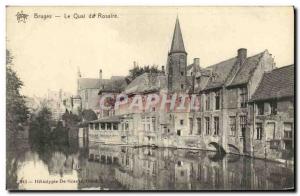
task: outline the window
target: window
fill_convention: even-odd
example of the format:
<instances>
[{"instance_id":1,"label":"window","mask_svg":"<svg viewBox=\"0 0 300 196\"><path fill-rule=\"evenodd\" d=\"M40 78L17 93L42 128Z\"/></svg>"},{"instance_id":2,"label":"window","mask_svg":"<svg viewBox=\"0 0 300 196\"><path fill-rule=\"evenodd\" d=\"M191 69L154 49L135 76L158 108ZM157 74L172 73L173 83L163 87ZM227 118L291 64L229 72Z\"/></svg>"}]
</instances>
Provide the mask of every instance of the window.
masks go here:
<instances>
[{"instance_id":1,"label":"window","mask_svg":"<svg viewBox=\"0 0 300 196\"><path fill-rule=\"evenodd\" d=\"M215 109L218 110L220 109L220 92L219 91L215 93Z\"/></svg>"},{"instance_id":2,"label":"window","mask_svg":"<svg viewBox=\"0 0 300 196\"><path fill-rule=\"evenodd\" d=\"M280 140L271 140L270 143L270 149L279 149L280 147Z\"/></svg>"},{"instance_id":3,"label":"window","mask_svg":"<svg viewBox=\"0 0 300 196\"><path fill-rule=\"evenodd\" d=\"M210 110L210 101L209 94L206 94L205 98L206 104L205 103L206 111L208 111Z\"/></svg>"},{"instance_id":4,"label":"window","mask_svg":"<svg viewBox=\"0 0 300 196\"><path fill-rule=\"evenodd\" d=\"M95 130L99 130L99 123L96 123L95 126Z\"/></svg>"},{"instance_id":5,"label":"window","mask_svg":"<svg viewBox=\"0 0 300 196\"><path fill-rule=\"evenodd\" d=\"M185 64L185 57L186 56L182 55L180 57L180 62L181 66L183 64Z\"/></svg>"},{"instance_id":6,"label":"window","mask_svg":"<svg viewBox=\"0 0 300 196\"><path fill-rule=\"evenodd\" d=\"M245 116L240 116L240 121L241 135L243 137L245 137L246 127L247 121L247 117Z\"/></svg>"},{"instance_id":7,"label":"window","mask_svg":"<svg viewBox=\"0 0 300 196\"><path fill-rule=\"evenodd\" d=\"M181 76L184 76L184 72L181 72Z\"/></svg>"},{"instance_id":8,"label":"window","mask_svg":"<svg viewBox=\"0 0 300 196\"><path fill-rule=\"evenodd\" d=\"M257 109L258 115L264 115L264 103L258 103L257 105Z\"/></svg>"},{"instance_id":9,"label":"window","mask_svg":"<svg viewBox=\"0 0 300 196\"><path fill-rule=\"evenodd\" d=\"M182 177L183 177L185 173L186 172L182 171L180 172Z\"/></svg>"},{"instance_id":10,"label":"window","mask_svg":"<svg viewBox=\"0 0 300 196\"><path fill-rule=\"evenodd\" d=\"M214 135L219 135L219 117L214 117Z\"/></svg>"},{"instance_id":11,"label":"window","mask_svg":"<svg viewBox=\"0 0 300 196\"><path fill-rule=\"evenodd\" d=\"M105 130L105 123L101 123L101 124L100 127L101 125L101 130Z\"/></svg>"},{"instance_id":12,"label":"window","mask_svg":"<svg viewBox=\"0 0 300 196\"><path fill-rule=\"evenodd\" d=\"M183 125L184 124L184 120L182 118L180 121L180 125Z\"/></svg>"},{"instance_id":13,"label":"window","mask_svg":"<svg viewBox=\"0 0 300 196\"><path fill-rule=\"evenodd\" d=\"M266 138L267 142L268 141L275 139L275 124L274 122L270 122L268 123L267 124L265 128Z\"/></svg>"},{"instance_id":14,"label":"window","mask_svg":"<svg viewBox=\"0 0 300 196\"><path fill-rule=\"evenodd\" d=\"M129 129L129 125L127 121L125 124L125 130L128 130Z\"/></svg>"},{"instance_id":15,"label":"window","mask_svg":"<svg viewBox=\"0 0 300 196\"><path fill-rule=\"evenodd\" d=\"M201 118L197 118L197 134L200 135L201 133Z\"/></svg>"},{"instance_id":16,"label":"window","mask_svg":"<svg viewBox=\"0 0 300 196\"><path fill-rule=\"evenodd\" d=\"M117 123L113 123L113 130L118 130L118 124Z\"/></svg>"},{"instance_id":17,"label":"window","mask_svg":"<svg viewBox=\"0 0 300 196\"><path fill-rule=\"evenodd\" d=\"M287 139L292 139L292 123L284 123L284 138Z\"/></svg>"},{"instance_id":18,"label":"window","mask_svg":"<svg viewBox=\"0 0 300 196\"><path fill-rule=\"evenodd\" d=\"M92 124L89 124L90 129L94 129L94 124L90 123Z\"/></svg>"},{"instance_id":19,"label":"window","mask_svg":"<svg viewBox=\"0 0 300 196\"><path fill-rule=\"evenodd\" d=\"M240 99L241 103L240 101L240 106L243 108L247 107L247 100L248 102L247 98L248 100L247 95L247 88L245 87L241 88L240 89Z\"/></svg>"},{"instance_id":20,"label":"window","mask_svg":"<svg viewBox=\"0 0 300 196\"><path fill-rule=\"evenodd\" d=\"M276 101L272 101L271 103L270 101L271 115L276 115L277 113L277 102Z\"/></svg>"},{"instance_id":21,"label":"window","mask_svg":"<svg viewBox=\"0 0 300 196\"><path fill-rule=\"evenodd\" d=\"M230 116L230 123L229 121L230 125L230 136L236 136L236 117L234 116Z\"/></svg>"},{"instance_id":22,"label":"window","mask_svg":"<svg viewBox=\"0 0 300 196\"><path fill-rule=\"evenodd\" d=\"M156 118L154 117L152 117L152 125L153 131L156 131Z\"/></svg>"},{"instance_id":23,"label":"window","mask_svg":"<svg viewBox=\"0 0 300 196\"><path fill-rule=\"evenodd\" d=\"M111 128L111 123L107 123L107 130L111 130L112 126Z\"/></svg>"},{"instance_id":24,"label":"window","mask_svg":"<svg viewBox=\"0 0 300 196\"><path fill-rule=\"evenodd\" d=\"M210 121L209 117L205 117L205 122L206 128L205 126L206 130L206 134L209 135L210 133Z\"/></svg>"},{"instance_id":25,"label":"window","mask_svg":"<svg viewBox=\"0 0 300 196\"><path fill-rule=\"evenodd\" d=\"M184 85L182 83L181 85L181 89L184 89Z\"/></svg>"},{"instance_id":26,"label":"window","mask_svg":"<svg viewBox=\"0 0 300 196\"><path fill-rule=\"evenodd\" d=\"M256 138L257 140L261 140L262 138L263 130L262 123L256 123Z\"/></svg>"},{"instance_id":27,"label":"window","mask_svg":"<svg viewBox=\"0 0 300 196\"><path fill-rule=\"evenodd\" d=\"M190 133L188 134L192 135L193 131L193 118L190 118L189 121L190 128L189 126L190 130Z\"/></svg>"},{"instance_id":28,"label":"window","mask_svg":"<svg viewBox=\"0 0 300 196\"><path fill-rule=\"evenodd\" d=\"M177 130L177 135L180 136L181 136L181 130Z\"/></svg>"}]
</instances>

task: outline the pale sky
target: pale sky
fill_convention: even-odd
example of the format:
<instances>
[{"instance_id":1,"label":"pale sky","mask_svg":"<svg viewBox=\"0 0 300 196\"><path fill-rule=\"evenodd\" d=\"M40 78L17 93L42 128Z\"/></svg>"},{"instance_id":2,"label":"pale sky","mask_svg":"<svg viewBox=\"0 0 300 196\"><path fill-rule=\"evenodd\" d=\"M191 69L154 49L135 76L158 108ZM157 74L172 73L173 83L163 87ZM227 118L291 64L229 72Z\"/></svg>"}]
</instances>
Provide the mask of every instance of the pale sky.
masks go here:
<instances>
[{"instance_id":1,"label":"pale sky","mask_svg":"<svg viewBox=\"0 0 300 196\"><path fill-rule=\"evenodd\" d=\"M84 77L98 78L99 69L103 69L103 77L108 78L113 75L127 75L129 69L133 66L133 61L137 61L139 65L165 65L170 47L176 18L178 14L189 63L196 57L200 58L200 67L205 67L236 56L237 48L248 48L248 56L254 55L267 49L274 56L277 67L294 64L294 19L292 7L80 7L7 7L7 47L12 53L14 57L14 67L24 84L22 92L29 97L33 95L44 96L48 89L55 90L62 89L68 92L75 93L76 88L77 66ZM96 18L90 19L88 13L117 14L119 18L107 19ZM16 21L16 14L21 11L29 15L26 23ZM45 20L34 18L34 13L43 14L51 14L53 18ZM76 19L72 18L74 13L85 14L85 19ZM63 14L70 14L71 18L65 19Z\"/></svg>"}]
</instances>

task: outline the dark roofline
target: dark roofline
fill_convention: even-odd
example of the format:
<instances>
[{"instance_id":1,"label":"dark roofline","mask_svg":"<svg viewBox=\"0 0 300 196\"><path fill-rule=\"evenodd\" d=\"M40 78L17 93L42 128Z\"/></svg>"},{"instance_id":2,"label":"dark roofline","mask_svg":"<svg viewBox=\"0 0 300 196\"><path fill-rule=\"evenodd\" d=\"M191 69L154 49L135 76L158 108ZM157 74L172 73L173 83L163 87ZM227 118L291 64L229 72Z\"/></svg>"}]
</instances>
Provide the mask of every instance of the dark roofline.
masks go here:
<instances>
[{"instance_id":1,"label":"dark roofline","mask_svg":"<svg viewBox=\"0 0 300 196\"><path fill-rule=\"evenodd\" d=\"M291 96L286 96L274 97L270 98L258 99L259 98L253 99L251 99L250 98L249 103L260 102L267 101L276 100L280 101L281 100L291 99L292 98L293 100L294 96L295 95L289 95Z\"/></svg>"},{"instance_id":2,"label":"dark roofline","mask_svg":"<svg viewBox=\"0 0 300 196\"><path fill-rule=\"evenodd\" d=\"M238 88L239 87L247 86L248 83L246 82L241 83L232 85L225 86L226 89Z\"/></svg>"},{"instance_id":3,"label":"dark roofline","mask_svg":"<svg viewBox=\"0 0 300 196\"><path fill-rule=\"evenodd\" d=\"M103 93L121 93L121 91L119 90L100 90L98 93L98 95L101 95Z\"/></svg>"},{"instance_id":4,"label":"dark roofline","mask_svg":"<svg viewBox=\"0 0 300 196\"><path fill-rule=\"evenodd\" d=\"M214 91L218 89L222 89L223 85L218 85L220 86L208 87L210 88L205 88L199 91L200 93L204 92L203 93L210 91Z\"/></svg>"}]
</instances>

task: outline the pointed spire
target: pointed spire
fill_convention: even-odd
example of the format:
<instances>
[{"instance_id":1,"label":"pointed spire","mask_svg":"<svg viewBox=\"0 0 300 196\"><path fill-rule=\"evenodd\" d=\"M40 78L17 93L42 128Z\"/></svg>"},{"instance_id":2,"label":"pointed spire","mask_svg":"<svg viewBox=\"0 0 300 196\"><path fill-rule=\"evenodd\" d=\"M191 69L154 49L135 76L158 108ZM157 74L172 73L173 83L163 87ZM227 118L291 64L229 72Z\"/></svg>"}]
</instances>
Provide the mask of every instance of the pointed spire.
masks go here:
<instances>
[{"instance_id":1,"label":"pointed spire","mask_svg":"<svg viewBox=\"0 0 300 196\"><path fill-rule=\"evenodd\" d=\"M178 17L177 15L176 21L173 37L172 43L171 46L170 53L175 52L182 52L186 53L183 40L181 31Z\"/></svg>"}]
</instances>

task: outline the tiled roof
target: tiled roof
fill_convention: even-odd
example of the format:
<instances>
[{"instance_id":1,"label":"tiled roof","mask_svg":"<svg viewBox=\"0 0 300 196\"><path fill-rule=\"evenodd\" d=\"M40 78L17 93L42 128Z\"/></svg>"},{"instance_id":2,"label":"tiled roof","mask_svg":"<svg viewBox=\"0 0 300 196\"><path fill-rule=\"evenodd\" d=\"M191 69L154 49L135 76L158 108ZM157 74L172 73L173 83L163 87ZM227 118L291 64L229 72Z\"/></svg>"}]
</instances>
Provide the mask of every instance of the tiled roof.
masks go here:
<instances>
[{"instance_id":1,"label":"tiled roof","mask_svg":"<svg viewBox=\"0 0 300 196\"><path fill-rule=\"evenodd\" d=\"M294 95L294 65L290 65L288 66L287 66L275 69L270 72L264 74L262 79L260 83L252 97L252 101L264 100L276 98L289 97L293 97Z\"/></svg>"},{"instance_id":2,"label":"tiled roof","mask_svg":"<svg viewBox=\"0 0 300 196\"><path fill-rule=\"evenodd\" d=\"M136 93L140 93L152 91L155 91L165 87L166 85L166 76L160 73L144 73L136 78L126 87L124 92L127 94Z\"/></svg>"},{"instance_id":3,"label":"tiled roof","mask_svg":"<svg viewBox=\"0 0 300 196\"><path fill-rule=\"evenodd\" d=\"M202 90L208 90L223 87L227 82L227 86L232 86L246 84L249 80L251 77L254 70L255 70L259 63L260 59L264 53L264 52L259 53L259 54L246 58L245 62L239 67L236 74L232 76L232 72L236 66L238 62L236 61L238 61L237 57L232 58L219 63L208 67L202 70L202 72L206 70L208 74L211 71L211 75L207 84Z\"/></svg>"},{"instance_id":4,"label":"tiled roof","mask_svg":"<svg viewBox=\"0 0 300 196\"><path fill-rule=\"evenodd\" d=\"M204 69L208 72L207 73L211 72L212 77L210 77L208 82L205 88L203 89L205 90L222 87L226 81L227 76L228 76L232 69L237 59L236 57L221 62L217 64L210 66Z\"/></svg>"},{"instance_id":5,"label":"tiled roof","mask_svg":"<svg viewBox=\"0 0 300 196\"><path fill-rule=\"evenodd\" d=\"M251 77L253 72L256 68L257 67L260 60L264 52L258 54L247 58L245 62L242 65L238 71L236 75L232 81L228 86L232 86L244 84L248 83L248 82Z\"/></svg>"}]
</instances>

